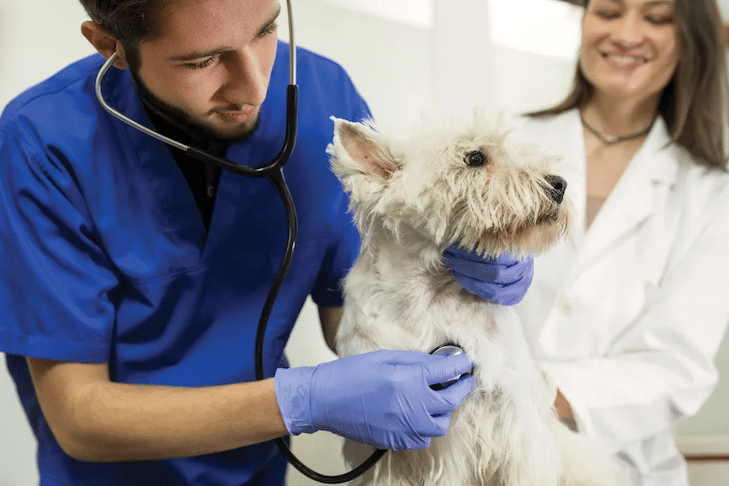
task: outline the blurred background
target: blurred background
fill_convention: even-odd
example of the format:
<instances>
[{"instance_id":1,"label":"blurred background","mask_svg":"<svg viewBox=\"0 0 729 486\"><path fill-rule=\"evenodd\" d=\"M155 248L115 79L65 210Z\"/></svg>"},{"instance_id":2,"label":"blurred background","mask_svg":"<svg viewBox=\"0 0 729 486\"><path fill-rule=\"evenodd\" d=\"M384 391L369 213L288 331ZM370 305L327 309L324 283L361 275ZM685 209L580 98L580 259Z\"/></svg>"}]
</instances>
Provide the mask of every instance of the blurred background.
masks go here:
<instances>
[{"instance_id":1,"label":"blurred background","mask_svg":"<svg viewBox=\"0 0 729 486\"><path fill-rule=\"evenodd\" d=\"M489 112L517 113L548 106L562 99L570 85L579 43L580 8L572 4L580 1L542 0L294 0L296 43L334 59L346 68L382 126L410 125L423 111L462 112L477 104ZM94 52L80 33L80 23L88 18L77 0L0 0L0 108L24 89L50 75L76 59ZM680 424L676 431L682 449L689 459L693 486L729 484L729 344L725 341L716 362L723 372L719 387L699 415ZM35 444L0 355L0 486L24 486L39 484L34 461ZM287 349L292 365L314 364L335 358L323 343L313 303L307 302ZM325 432L294 438L294 450L308 466L327 474L343 473L339 439ZM289 486L316 485L293 470L289 476ZM725 20L729 18L729 0L720 1ZM284 39L287 34L283 18L279 32Z\"/></svg>"}]
</instances>

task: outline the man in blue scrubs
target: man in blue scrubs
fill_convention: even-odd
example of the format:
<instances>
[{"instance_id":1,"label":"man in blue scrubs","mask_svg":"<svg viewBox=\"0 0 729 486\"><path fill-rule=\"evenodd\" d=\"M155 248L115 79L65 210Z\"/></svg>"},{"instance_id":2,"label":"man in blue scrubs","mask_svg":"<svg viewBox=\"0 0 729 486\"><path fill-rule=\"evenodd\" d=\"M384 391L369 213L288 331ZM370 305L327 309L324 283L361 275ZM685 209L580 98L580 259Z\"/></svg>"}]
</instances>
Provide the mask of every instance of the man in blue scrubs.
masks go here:
<instances>
[{"instance_id":1,"label":"man in blue scrubs","mask_svg":"<svg viewBox=\"0 0 729 486\"><path fill-rule=\"evenodd\" d=\"M0 303L0 344L37 441L41 485L282 485L286 462L270 439L323 429L382 448L409 449L427 447L431 437L445 434L450 414L472 389L468 375L444 390L434 391L428 385L465 373L472 366L464 355L447 358L412 352L376 352L307 368L286 369L282 352L298 313L309 294L319 306L323 329L329 343L338 323L342 301L339 282L357 255L358 237L347 213L347 200L328 167L325 149L333 134L331 116L353 120L369 118L369 110L344 71L332 61L299 49L300 119L296 149L285 170L299 216L299 238L293 263L269 322L265 366L266 380L255 381L253 365L254 338L260 310L282 256L286 235L286 215L274 187L266 179L252 179L210 168L110 117L95 100L94 79L105 58L116 52L120 59L106 77L103 88L107 101L127 116L184 143L248 166L270 161L280 150L284 136L288 49L276 39L277 0L81 0L93 20L83 24L82 32L101 54L80 60L11 101L0 119ZM531 262L492 262L456 252L446 256L460 282L472 292L507 304L519 299L530 282Z\"/></svg>"}]
</instances>

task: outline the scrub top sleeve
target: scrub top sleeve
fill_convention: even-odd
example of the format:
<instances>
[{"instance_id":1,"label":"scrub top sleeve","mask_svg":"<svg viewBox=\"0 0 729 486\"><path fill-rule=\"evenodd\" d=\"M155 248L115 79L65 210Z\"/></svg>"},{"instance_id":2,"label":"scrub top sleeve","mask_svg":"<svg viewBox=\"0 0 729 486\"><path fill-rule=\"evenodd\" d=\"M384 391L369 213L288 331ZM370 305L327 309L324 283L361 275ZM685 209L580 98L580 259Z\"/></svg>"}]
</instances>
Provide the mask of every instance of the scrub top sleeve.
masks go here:
<instances>
[{"instance_id":1,"label":"scrub top sleeve","mask_svg":"<svg viewBox=\"0 0 729 486\"><path fill-rule=\"evenodd\" d=\"M360 240L359 235L349 213L346 212L347 198L342 196L342 205L346 207L340 218L339 237L333 245L329 247L311 293L312 299L319 307L339 307L343 305L343 295L342 280L350 270L359 252Z\"/></svg>"},{"instance_id":2,"label":"scrub top sleeve","mask_svg":"<svg viewBox=\"0 0 729 486\"><path fill-rule=\"evenodd\" d=\"M345 119L354 122L364 122L362 121L374 119L370 108L363 96L359 92L353 81L342 67L337 65L339 72L339 76L336 83L342 90L342 96L345 101L339 113L335 113L337 117ZM332 123L332 132L331 134L333 138L333 122Z\"/></svg>"},{"instance_id":3,"label":"scrub top sleeve","mask_svg":"<svg viewBox=\"0 0 729 486\"><path fill-rule=\"evenodd\" d=\"M109 341L114 320L114 307L108 296L118 283L103 249L98 246L76 178L70 169L71 164L50 148L46 152L31 134L23 141L23 129L7 124L0 132L0 302L4 314L0 322L0 351L10 354L73 362L105 362L109 360Z\"/></svg>"},{"instance_id":4,"label":"scrub top sleeve","mask_svg":"<svg viewBox=\"0 0 729 486\"><path fill-rule=\"evenodd\" d=\"M352 85L355 95L355 100L356 108L354 116L350 119L353 121L363 121L373 119L373 116L371 112L370 108L366 102L359 94L354 85Z\"/></svg>"},{"instance_id":5,"label":"scrub top sleeve","mask_svg":"<svg viewBox=\"0 0 729 486\"><path fill-rule=\"evenodd\" d=\"M349 199L339 185L341 191L336 220L337 227L331 230L335 235L335 243L329 247L311 293L312 299L319 307L339 307L343 305L342 280L350 270L359 252L360 242L360 237L349 211ZM354 121L364 121L372 118L370 108L364 99L359 93L349 77L344 74L346 82L342 83L346 92L345 96L349 99L348 106L349 115L345 115L343 118Z\"/></svg>"},{"instance_id":6,"label":"scrub top sleeve","mask_svg":"<svg viewBox=\"0 0 729 486\"><path fill-rule=\"evenodd\" d=\"M649 290L644 310L639 318L613 345L607 356L573 361L539 363L572 405L580 429L606 438L618 446L649 437L668 429L679 419L697 413L714 389L718 376L714 360L729 322L729 254L726 250L726 243L729 239L729 192L725 192L724 197L707 206L715 208L714 215L686 248L682 250L667 270L660 284Z\"/></svg>"}]
</instances>

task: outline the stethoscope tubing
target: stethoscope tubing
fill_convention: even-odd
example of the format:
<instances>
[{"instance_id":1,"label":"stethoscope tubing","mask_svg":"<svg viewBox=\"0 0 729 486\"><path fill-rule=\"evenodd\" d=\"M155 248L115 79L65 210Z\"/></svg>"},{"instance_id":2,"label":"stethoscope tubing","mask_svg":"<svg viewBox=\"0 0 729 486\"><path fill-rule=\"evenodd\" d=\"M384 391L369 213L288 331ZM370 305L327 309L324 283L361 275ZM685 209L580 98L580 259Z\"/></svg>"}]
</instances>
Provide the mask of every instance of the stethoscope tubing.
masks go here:
<instances>
[{"instance_id":1,"label":"stethoscope tubing","mask_svg":"<svg viewBox=\"0 0 729 486\"><path fill-rule=\"evenodd\" d=\"M104 76L119 56L115 51L102 66L96 78L95 89L98 101L107 112L121 121L150 136L182 151L199 161L215 166L221 169L248 177L264 177L270 180L276 188L284 205L288 226L287 241L283 257L263 305L258 324L255 343L255 375L257 380L265 380L264 365L264 352L266 331L274 305L293 260L298 232L298 222L294 202L283 173L284 166L292 154L295 145L298 126L298 87L296 83L297 69L292 16L291 0L287 0L290 51L289 82L287 89L286 122L286 131L284 143L278 155L268 163L258 166L250 167L235 163L225 158L215 156L165 136L133 120L112 107L105 100L102 90L102 84ZM303 474L313 480L326 484L339 484L350 481L362 475L384 456L387 451L378 449L361 465L349 472L341 475L323 475L307 467L295 456L282 438L278 438L273 440L292 465Z\"/></svg>"}]
</instances>

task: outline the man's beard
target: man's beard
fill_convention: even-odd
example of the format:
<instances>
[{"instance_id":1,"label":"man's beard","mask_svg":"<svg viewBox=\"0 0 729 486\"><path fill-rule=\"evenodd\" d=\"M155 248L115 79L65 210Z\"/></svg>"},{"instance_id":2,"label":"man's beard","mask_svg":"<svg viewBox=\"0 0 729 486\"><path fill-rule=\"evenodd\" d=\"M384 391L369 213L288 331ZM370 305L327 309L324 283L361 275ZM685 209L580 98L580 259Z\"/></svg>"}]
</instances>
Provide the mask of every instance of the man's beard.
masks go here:
<instances>
[{"instance_id":1,"label":"man's beard","mask_svg":"<svg viewBox=\"0 0 729 486\"><path fill-rule=\"evenodd\" d=\"M219 134L213 129L192 119L186 112L165 102L152 93L137 75L134 70L129 69L137 92L144 105L167 122L180 129L188 135L194 140L201 142L218 142L224 144L231 144L243 142L250 138L257 128L260 122L260 112L256 117L255 124L249 129L241 133L228 136L223 136Z\"/></svg>"}]
</instances>

